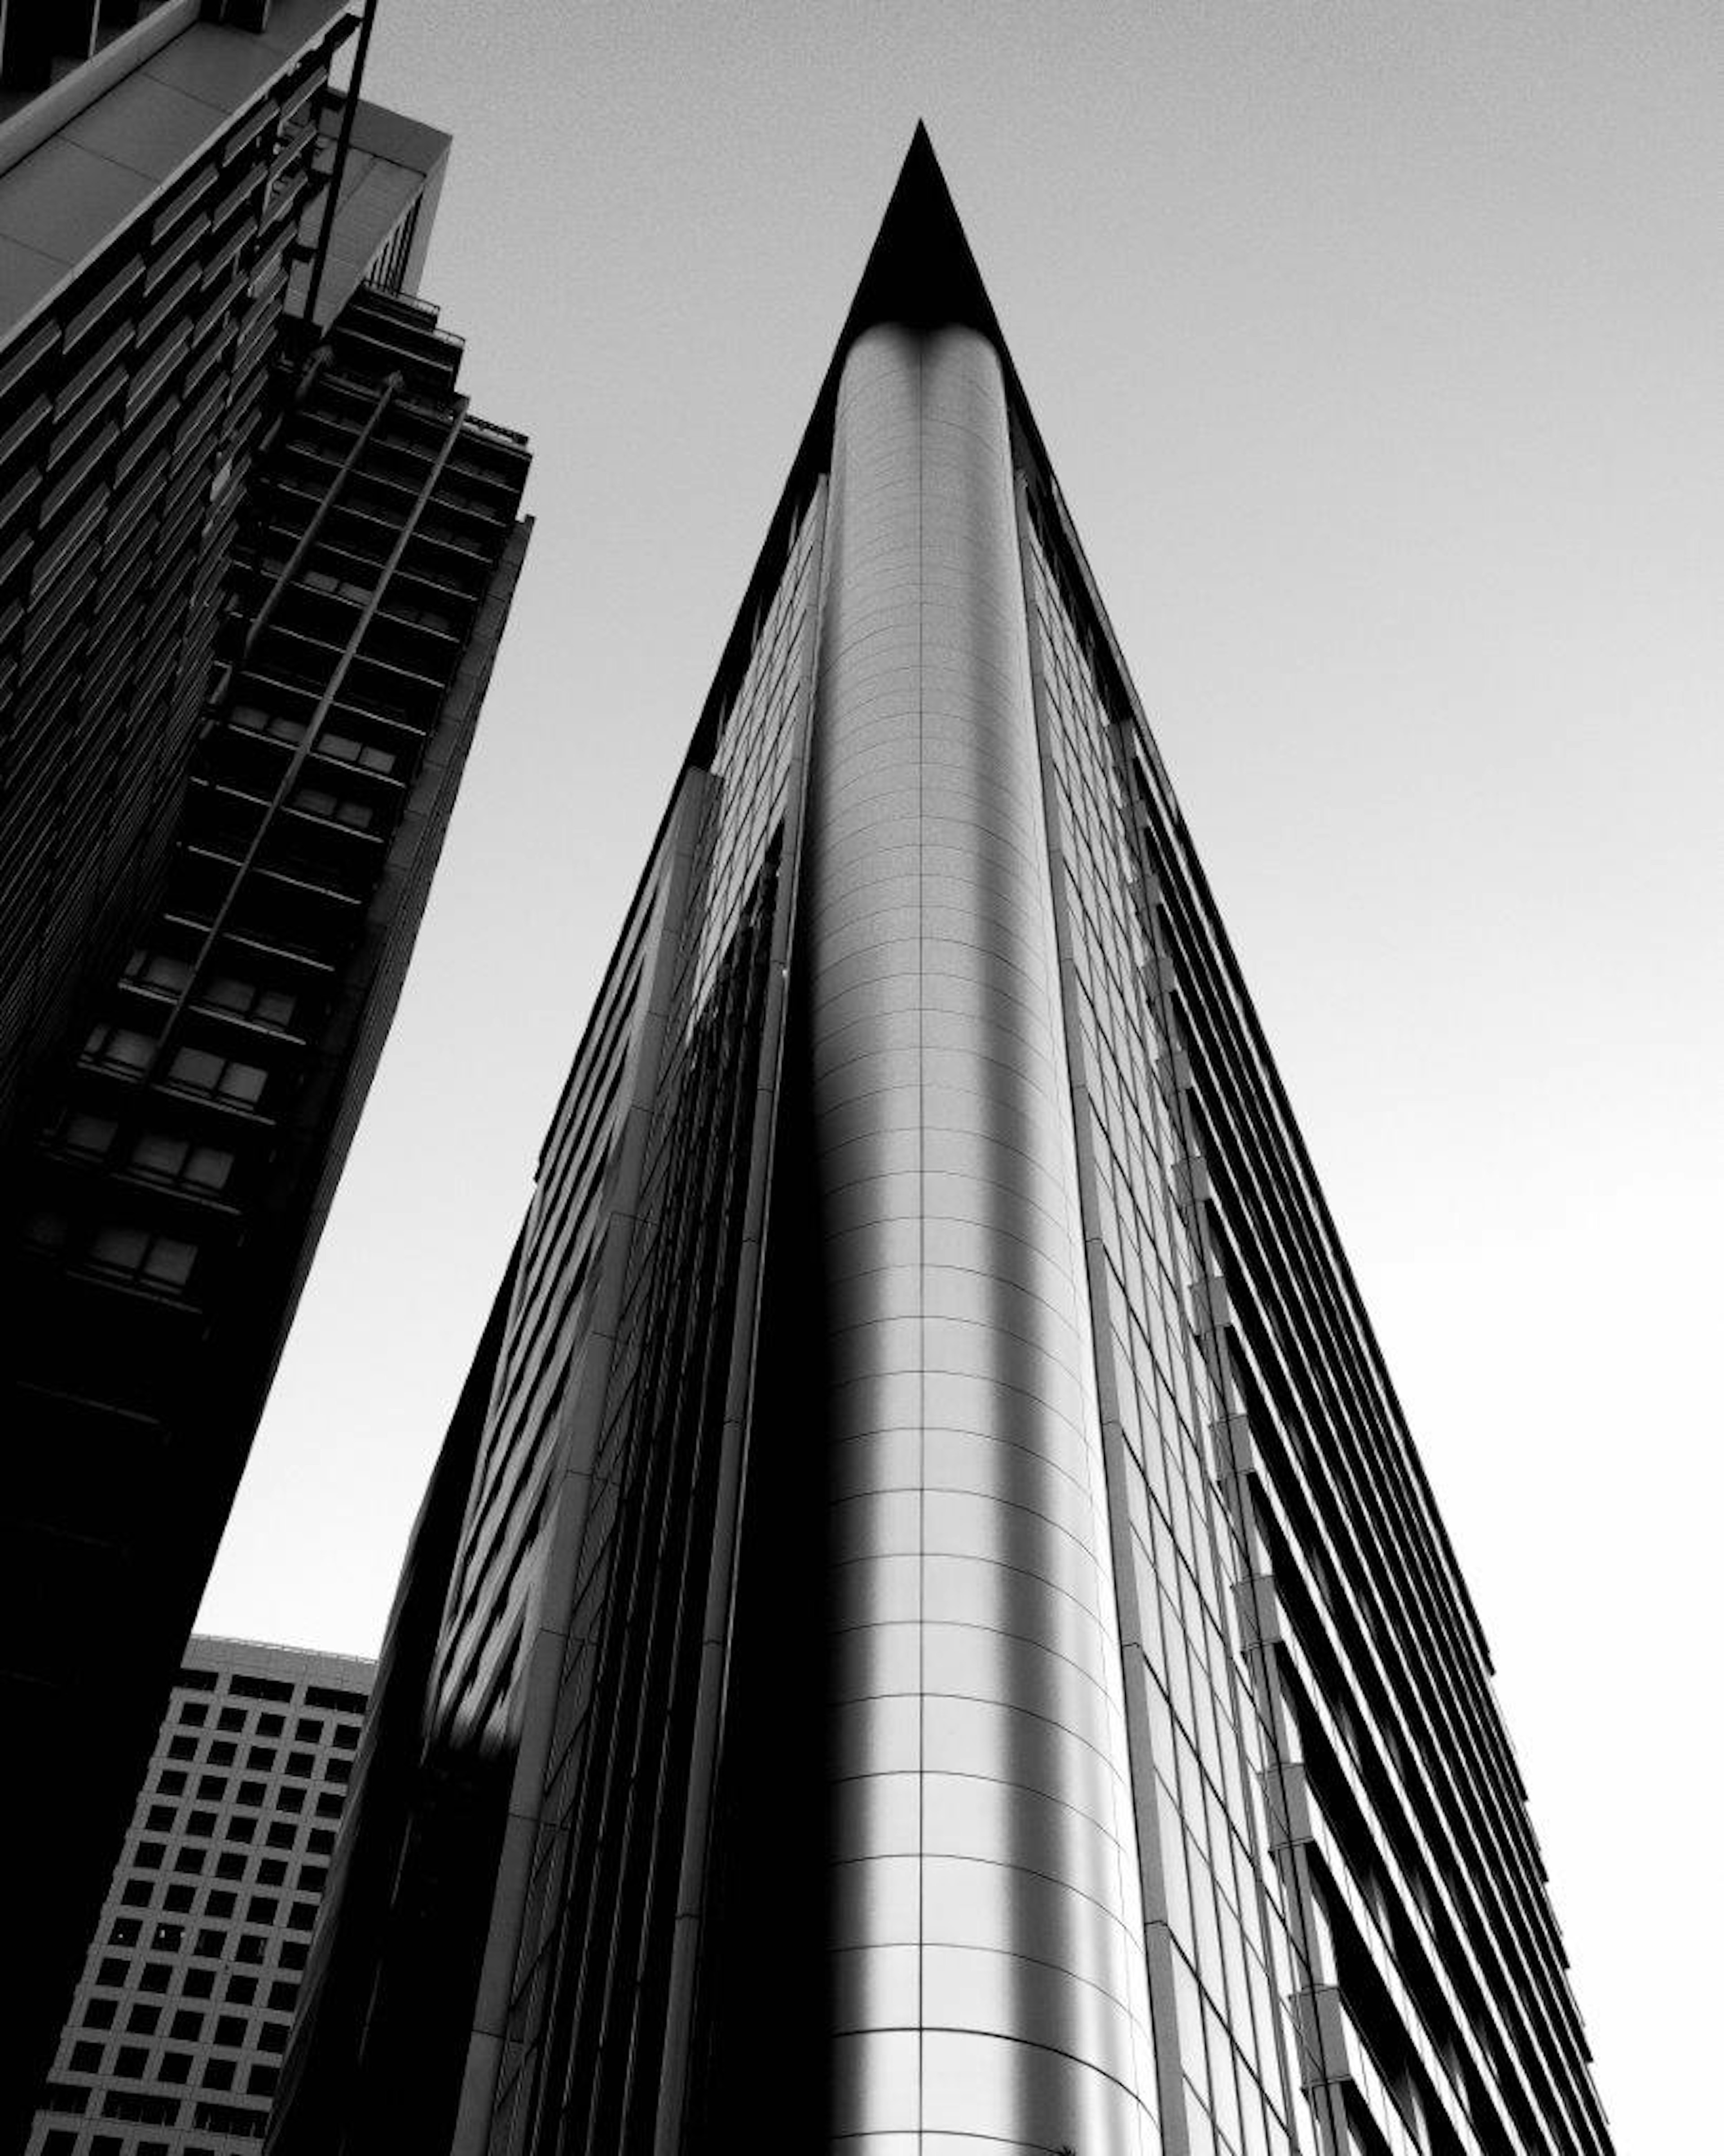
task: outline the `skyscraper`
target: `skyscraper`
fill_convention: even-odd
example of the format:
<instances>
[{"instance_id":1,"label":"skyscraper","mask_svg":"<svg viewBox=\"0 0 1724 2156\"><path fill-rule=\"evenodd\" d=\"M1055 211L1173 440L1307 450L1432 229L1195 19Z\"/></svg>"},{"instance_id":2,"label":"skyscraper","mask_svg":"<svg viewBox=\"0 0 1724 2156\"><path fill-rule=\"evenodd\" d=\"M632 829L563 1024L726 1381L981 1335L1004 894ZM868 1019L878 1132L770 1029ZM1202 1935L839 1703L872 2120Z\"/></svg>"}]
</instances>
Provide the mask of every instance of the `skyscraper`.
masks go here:
<instances>
[{"instance_id":1,"label":"skyscraper","mask_svg":"<svg viewBox=\"0 0 1724 2156\"><path fill-rule=\"evenodd\" d=\"M542 1154L536 1193L426 1508L382 1667L371 1753L291 2051L280 2156L363 2151L392 2117L416 2149L513 2156L839 2146L860 2156L990 2148L1322 2156L1603 2156L1610 2144L1480 1630L1188 831L928 141L919 131L841 335Z\"/></svg>"},{"instance_id":2,"label":"skyscraper","mask_svg":"<svg viewBox=\"0 0 1724 2156\"><path fill-rule=\"evenodd\" d=\"M187 1646L114 1873L30 2135L19 2156L150 2156L166 2147L195 2156L249 2156L263 2138L358 1746L373 1670L367 1661L239 1640L193 1637Z\"/></svg>"},{"instance_id":3,"label":"skyscraper","mask_svg":"<svg viewBox=\"0 0 1724 2156\"><path fill-rule=\"evenodd\" d=\"M172 0L148 8L20 0L0 18L0 1145L11 1137L22 1096L58 1051L88 989L88 968L111 956L159 878L183 791L270 360L279 349L294 248L325 205L331 146L317 124L332 64L357 25L346 0L213 9Z\"/></svg>"},{"instance_id":4,"label":"skyscraper","mask_svg":"<svg viewBox=\"0 0 1724 2156\"><path fill-rule=\"evenodd\" d=\"M415 292L449 138L347 96L325 101L329 56L353 23L343 8L288 0L218 23L167 4L26 104L7 126L49 131L0 181L0 235L16 207L79 225L77 260L44 280L18 393L38 418L20 501L58 470L73 407L100 454L79 454L75 536L28 510L8 551L28 597L13 688L0 854L14 840L18 994L0 1029L17 1113L0 1206L1 1399L9 1468L1 1544L0 1695L14 1758L3 1813L11 1845L30 1850L17 1922L32 1947L33 1979L0 2071L0 2133L27 2113L243 1468L270 1377L393 1015L526 547L524 439L475 416L458 386L461 346ZM69 309L102 323L69 357Z\"/></svg>"}]
</instances>

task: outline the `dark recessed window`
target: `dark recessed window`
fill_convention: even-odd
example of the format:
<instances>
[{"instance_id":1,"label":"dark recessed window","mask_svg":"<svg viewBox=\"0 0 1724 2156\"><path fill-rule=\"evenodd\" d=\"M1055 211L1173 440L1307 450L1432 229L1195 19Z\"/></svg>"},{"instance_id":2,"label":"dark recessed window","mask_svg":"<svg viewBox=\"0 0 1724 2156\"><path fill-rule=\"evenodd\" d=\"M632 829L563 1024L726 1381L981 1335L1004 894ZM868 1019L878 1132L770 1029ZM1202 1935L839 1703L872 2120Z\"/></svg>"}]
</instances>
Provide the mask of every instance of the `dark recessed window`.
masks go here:
<instances>
[{"instance_id":1,"label":"dark recessed window","mask_svg":"<svg viewBox=\"0 0 1724 2156\"><path fill-rule=\"evenodd\" d=\"M86 2002L81 2016L85 2025L97 2029L107 2029L112 2026L115 2018L117 2002L111 1998L93 1997Z\"/></svg>"},{"instance_id":2,"label":"dark recessed window","mask_svg":"<svg viewBox=\"0 0 1724 2156\"><path fill-rule=\"evenodd\" d=\"M247 1714L245 1710L232 1707L224 1707L218 1714L217 1725L221 1730L231 1732L241 1730L246 1726Z\"/></svg>"},{"instance_id":3,"label":"dark recessed window","mask_svg":"<svg viewBox=\"0 0 1724 2156\"><path fill-rule=\"evenodd\" d=\"M103 2046L99 2043L88 2041L74 2042L69 2057L69 2066L72 2071L94 2074L100 2071L104 2054Z\"/></svg>"},{"instance_id":4,"label":"dark recessed window","mask_svg":"<svg viewBox=\"0 0 1724 2156\"><path fill-rule=\"evenodd\" d=\"M148 2055L147 2048L142 2046L121 2046L115 2052L113 2071L119 2076L127 2078L142 2077L146 2071Z\"/></svg>"},{"instance_id":5,"label":"dark recessed window","mask_svg":"<svg viewBox=\"0 0 1724 2156\"><path fill-rule=\"evenodd\" d=\"M222 2015L216 2019L212 2041L218 2045L233 2047L242 2046L245 2042L247 2026L246 2017L238 2015Z\"/></svg>"},{"instance_id":6,"label":"dark recessed window","mask_svg":"<svg viewBox=\"0 0 1724 2156\"><path fill-rule=\"evenodd\" d=\"M153 1897L153 1882L146 1880L132 1880L127 1881L122 1890L121 1899L123 1906L130 1907L148 1907Z\"/></svg>"},{"instance_id":7,"label":"dark recessed window","mask_svg":"<svg viewBox=\"0 0 1724 2156\"><path fill-rule=\"evenodd\" d=\"M254 1977L235 1974L228 1977L223 1997L229 2003L249 2005L255 2001L258 1990L258 1979Z\"/></svg>"}]
</instances>

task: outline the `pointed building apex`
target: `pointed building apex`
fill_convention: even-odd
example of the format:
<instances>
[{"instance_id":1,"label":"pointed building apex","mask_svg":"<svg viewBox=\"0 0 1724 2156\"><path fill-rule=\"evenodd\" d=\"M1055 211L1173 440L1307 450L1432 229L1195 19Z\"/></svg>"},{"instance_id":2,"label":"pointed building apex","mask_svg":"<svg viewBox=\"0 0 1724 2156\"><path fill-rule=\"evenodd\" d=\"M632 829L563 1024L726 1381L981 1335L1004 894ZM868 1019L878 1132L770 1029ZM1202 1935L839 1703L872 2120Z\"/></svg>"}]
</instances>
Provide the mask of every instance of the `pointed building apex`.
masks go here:
<instances>
[{"instance_id":1,"label":"pointed building apex","mask_svg":"<svg viewBox=\"0 0 1724 2156\"><path fill-rule=\"evenodd\" d=\"M839 340L839 352L874 323L893 320L926 327L950 323L975 327L1003 348L999 327L924 120L918 119Z\"/></svg>"}]
</instances>

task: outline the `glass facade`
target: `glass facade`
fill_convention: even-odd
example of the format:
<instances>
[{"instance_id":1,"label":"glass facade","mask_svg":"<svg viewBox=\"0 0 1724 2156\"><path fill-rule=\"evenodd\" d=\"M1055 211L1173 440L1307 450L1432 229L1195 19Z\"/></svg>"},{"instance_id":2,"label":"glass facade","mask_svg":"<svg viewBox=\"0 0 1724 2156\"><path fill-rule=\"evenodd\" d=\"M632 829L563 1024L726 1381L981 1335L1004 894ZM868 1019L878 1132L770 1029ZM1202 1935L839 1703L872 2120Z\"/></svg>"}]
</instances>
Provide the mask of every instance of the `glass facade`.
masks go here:
<instances>
[{"instance_id":1,"label":"glass facade","mask_svg":"<svg viewBox=\"0 0 1724 2156\"><path fill-rule=\"evenodd\" d=\"M358 1799L355 1842L434 1849L325 1942L374 2015L431 2018L460 2054L436 2104L414 2112L415 2145L475 2156L829 2146L854 2156L1144 2150L1178 2156L1605 2156L1609 2148L1479 1630L1200 868L931 150L919 137L865 275L543 1158L506 1315L475 1367L479 1439L459 1416L437 1502L466 1488L435 1654L384 1679L401 1754ZM403 2070L351 2013L304 2023L281 2151L362 2151ZM447 1940L444 1972L403 1971L387 1940L406 1908ZM434 1835L450 1784L486 1793L483 1832Z\"/></svg>"}]
</instances>

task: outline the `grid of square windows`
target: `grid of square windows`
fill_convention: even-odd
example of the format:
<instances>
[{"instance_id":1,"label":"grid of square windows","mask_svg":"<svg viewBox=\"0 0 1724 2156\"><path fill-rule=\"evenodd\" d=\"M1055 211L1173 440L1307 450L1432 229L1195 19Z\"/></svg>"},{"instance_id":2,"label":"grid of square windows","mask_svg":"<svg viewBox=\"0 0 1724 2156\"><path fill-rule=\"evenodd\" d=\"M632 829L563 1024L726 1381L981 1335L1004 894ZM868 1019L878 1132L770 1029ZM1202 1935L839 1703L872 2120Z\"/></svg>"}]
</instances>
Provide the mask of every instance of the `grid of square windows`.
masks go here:
<instances>
[{"instance_id":1,"label":"grid of square windows","mask_svg":"<svg viewBox=\"0 0 1724 2156\"><path fill-rule=\"evenodd\" d=\"M147 2156L163 2128L175 2131L174 2156L198 2156L200 2143L177 2137L209 2135L203 2156L225 2156L262 2141L357 1747L366 1693L347 1686L312 1686L250 1671L192 1667L175 1693L29 2143L29 2156L88 2156L110 2145L116 2156Z\"/></svg>"}]
</instances>

